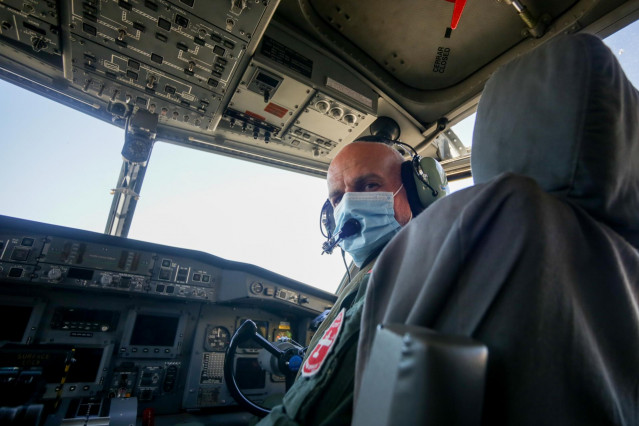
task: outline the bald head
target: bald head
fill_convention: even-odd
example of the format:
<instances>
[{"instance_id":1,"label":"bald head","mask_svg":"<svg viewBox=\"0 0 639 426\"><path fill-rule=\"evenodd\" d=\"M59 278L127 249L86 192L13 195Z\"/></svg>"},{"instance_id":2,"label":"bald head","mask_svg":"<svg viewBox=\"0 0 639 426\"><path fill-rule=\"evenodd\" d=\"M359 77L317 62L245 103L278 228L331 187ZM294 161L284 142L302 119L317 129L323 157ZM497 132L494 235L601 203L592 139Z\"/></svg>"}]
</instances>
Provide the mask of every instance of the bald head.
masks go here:
<instances>
[{"instance_id":1,"label":"bald head","mask_svg":"<svg viewBox=\"0 0 639 426\"><path fill-rule=\"evenodd\" d=\"M327 177L329 195L329 199L334 208L339 203L345 192L395 192L402 186L401 175L401 165L404 160L400 153L391 147L382 143L368 142L356 142L345 146L336 156L330 164ZM411 218L410 207L406 195L406 191L403 187L394 200L395 218L400 225L405 225Z\"/></svg>"}]
</instances>

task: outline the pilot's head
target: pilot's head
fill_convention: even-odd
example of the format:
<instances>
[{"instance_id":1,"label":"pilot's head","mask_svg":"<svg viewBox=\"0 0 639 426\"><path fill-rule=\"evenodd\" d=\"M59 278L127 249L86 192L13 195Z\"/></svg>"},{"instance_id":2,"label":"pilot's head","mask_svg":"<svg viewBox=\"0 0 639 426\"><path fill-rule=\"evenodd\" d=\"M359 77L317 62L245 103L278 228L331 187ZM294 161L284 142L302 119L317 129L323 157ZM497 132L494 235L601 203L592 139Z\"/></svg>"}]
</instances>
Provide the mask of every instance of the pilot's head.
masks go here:
<instances>
[{"instance_id":1,"label":"pilot's head","mask_svg":"<svg viewBox=\"0 0 639 426\"><path fill-rule=\"evenodd\" d=\"M405 188L403 188L401 176L401 166L404 160L400 153L393 148L383 143L371 142L355 142L344 147L336 156L330 164L327 177L329 200L333 206L337 233L348 219L356 218L362 226L362 232L341 242L340 246L353 257L355 264L360 267L383 247L399 229L410 221L412 215Z\"/></svg>"}]
</instances>

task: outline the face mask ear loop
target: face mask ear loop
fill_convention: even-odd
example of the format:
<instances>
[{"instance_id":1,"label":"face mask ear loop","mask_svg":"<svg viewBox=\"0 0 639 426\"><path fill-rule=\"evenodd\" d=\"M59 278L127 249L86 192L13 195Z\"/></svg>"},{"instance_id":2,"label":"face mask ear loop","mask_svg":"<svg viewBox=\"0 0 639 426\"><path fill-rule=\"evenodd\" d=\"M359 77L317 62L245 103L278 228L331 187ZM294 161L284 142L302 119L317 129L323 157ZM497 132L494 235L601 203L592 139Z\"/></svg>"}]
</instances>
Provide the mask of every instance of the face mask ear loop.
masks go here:
<instances>
[{"instance_id":1,"label":"face mask ear loop","mask_svg":"<svg viewBox=\"0 0 639 426\"><path fill-rule=\"evenodd\" d=\"M393 198L401 191L403 187L403 182L398 189L393 193Z\"/></svg>"},{"instance_id":2,"label":"face mask ear loop","mask_svg":"<svg viewBox=\"0 0 639 426\"><path fill-rule=\"evenodd\" d=\"M397 190L394 194L393 192L393 198L400 192L403 187L403 183ZM409 223L412 220L413 216L412 210L411 208L410 216L408 220Z\"/></svg>"}]
</instances>

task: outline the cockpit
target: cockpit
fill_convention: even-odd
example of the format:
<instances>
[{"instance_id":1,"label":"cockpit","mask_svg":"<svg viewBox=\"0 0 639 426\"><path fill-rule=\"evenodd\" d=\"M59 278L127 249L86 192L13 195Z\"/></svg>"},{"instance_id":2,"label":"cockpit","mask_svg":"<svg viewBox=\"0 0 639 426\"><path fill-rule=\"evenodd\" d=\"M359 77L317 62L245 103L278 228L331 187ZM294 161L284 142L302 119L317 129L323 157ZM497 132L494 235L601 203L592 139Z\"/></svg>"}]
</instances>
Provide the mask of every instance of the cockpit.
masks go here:
<instances>
[{"instance_id":1,"label":"cockpit","mask_svg":"<svg viewBox=\"0 0 639 426\"><path fill-rule=\"evenodd\" d=\"M335 293L358 270L349 257L327 254L337 243L319 234L318 217L326 196L326 175L331 159L357 138L381 135L395 141L406 160L432 159L445 178L425 183L433 194L446 180L453 191L473 184L471 162L475 113L486 82L500 67L568 33L590 33L604 39L636 86L639 81L636 40L639 1L442 0L383 2L287 0L0 0L0 107L1 139L0 241L0 423L45 425L106 424L250 424L280 402L295 379L307 346L337 297ZM515 89L507 96L526 102Z\"/></svg>"}]
</instances>

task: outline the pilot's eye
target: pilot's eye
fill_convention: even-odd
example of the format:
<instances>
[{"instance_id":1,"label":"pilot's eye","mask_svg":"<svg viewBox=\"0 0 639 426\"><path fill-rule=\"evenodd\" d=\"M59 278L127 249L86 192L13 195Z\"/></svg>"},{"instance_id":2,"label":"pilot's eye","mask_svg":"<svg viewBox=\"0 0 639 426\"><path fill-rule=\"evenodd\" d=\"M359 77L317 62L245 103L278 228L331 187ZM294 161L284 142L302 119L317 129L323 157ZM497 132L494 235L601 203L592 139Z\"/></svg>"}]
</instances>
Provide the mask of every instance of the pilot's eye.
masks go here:
<instances>
[{"instance_id":1,"label":"pilot's eye","mask_svg":"<svg viewBox=\"0 0 639 426\"><path fill-rule=\"evenodd\" d=\"M380 187L381 186L377 183L367 183L364 187L364 192L372 192L377 191Z\"/></svg>"}]
</instances>

